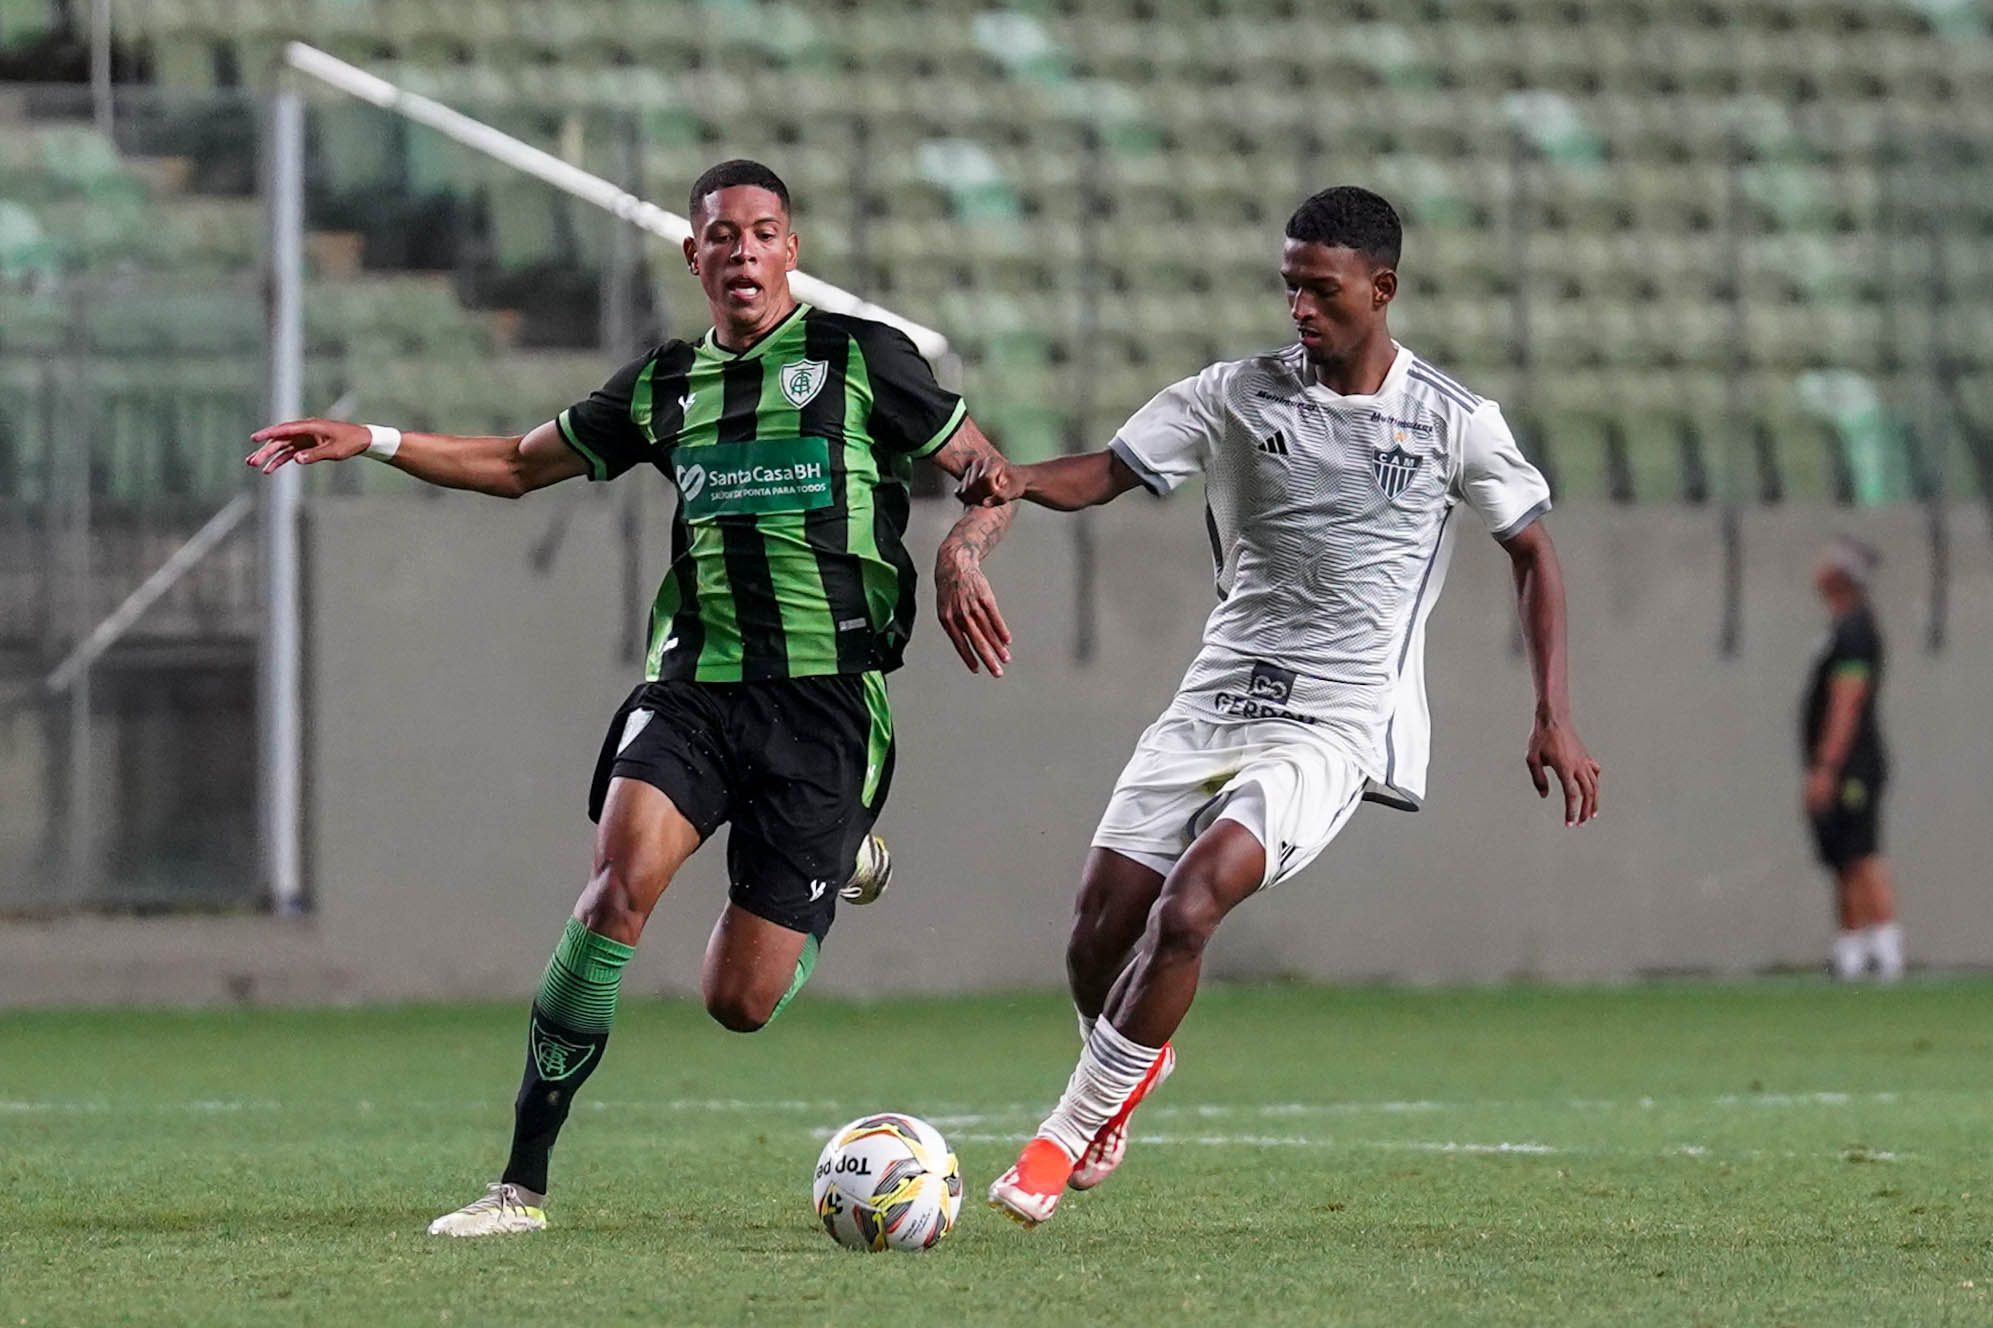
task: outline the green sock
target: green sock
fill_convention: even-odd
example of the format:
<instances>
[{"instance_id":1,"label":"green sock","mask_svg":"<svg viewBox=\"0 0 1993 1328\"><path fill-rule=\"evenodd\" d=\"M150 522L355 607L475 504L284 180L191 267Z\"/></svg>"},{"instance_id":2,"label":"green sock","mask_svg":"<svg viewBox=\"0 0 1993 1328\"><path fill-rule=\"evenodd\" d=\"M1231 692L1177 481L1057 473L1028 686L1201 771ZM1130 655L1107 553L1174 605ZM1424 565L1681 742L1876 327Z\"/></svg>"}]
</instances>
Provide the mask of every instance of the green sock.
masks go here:
<instances>
[{"instance_id":1,"label":"green sock","mask_svg":"<svg viewBox=\"0 0 1993 1328\"><path fill-rule=\"evenodd\" d=\"M807 937L790 986L774 1008L769 1017L770 1024L781 1013L807 982L817 962L820 951L820 943L814 935Z\"/></svg>"},{"instance_id":2,"label":"green sock","mask_svg":"<svg viewBox=\"0 0 1993 1328\"><path fill-rule=\"evenodd\" d=\"M578 919L570 918L545 972L531 1011L527 1063L515 1106L515 1128L511 1152L502 1179L545 1194L550 1153L577 1090L599 1063L615 1013L622 970L635 952L633 947L589 931Z\"/></svg>"},{"instance_id":3,"label":"green sock","mask_svg":"<svg viewBox=\"0 0 1993 1328\"><path fill-rule=\"evenodd\" d=\"M577 1033L607 1035L614 1018L622 970L635 953L634 948L588 930L579 919L570 918L542 979L534 1005L549 1020Z\"/></svg>"}]
</instances>

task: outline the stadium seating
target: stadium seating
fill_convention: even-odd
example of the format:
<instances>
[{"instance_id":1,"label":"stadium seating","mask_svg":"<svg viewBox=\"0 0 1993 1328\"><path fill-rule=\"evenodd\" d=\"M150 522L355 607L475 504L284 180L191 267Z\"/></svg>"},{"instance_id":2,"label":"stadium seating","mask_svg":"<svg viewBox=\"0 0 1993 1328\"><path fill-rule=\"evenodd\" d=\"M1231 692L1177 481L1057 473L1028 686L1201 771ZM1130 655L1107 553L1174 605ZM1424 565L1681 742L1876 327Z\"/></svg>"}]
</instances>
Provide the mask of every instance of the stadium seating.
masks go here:
<instances>
[{"instance_id":1,"label":"stadium seating","mask_svg":"<svg viewBox=\"0 0 1993 1328\"><path fill-rule=\"evenodd\" d=\"M1876 438L1805 388L1826 370L1855 374L1877 398L1886 449L1912 447L1905 419L1944 441L1935 474L1954 492L1978 491L1992 369L1993 35L1974 0L1760 0L1680 6L1649 0L1423 0L1408 6L1287 0L952 0L834 5L824 0L322 0L118 0L118 22L164 83L187 88L258 79L281 40L298 36L620 174L612 118L628 119L643 140L643 177L666 202L716 154L766 154L792 179L810 267L946 329L964 350L973 404L1023 452L1101 439L1149 392L1207 359L1282 341L1285 322L1267 260L1285 212L1304 191L1338 178L1372 184L1399 203L1408 223L1400 322L1407 340L1508 405L1569 494L1648 500L1849 497L1843 475ZM505 188L501 173L415 129L393 136L348 108L319 113L317 147L329 189L367 190L391 174L410 195L484 200L498 267L525 270L555 251L583 268L600 262L600 228L576 225L565 199ZM129 251L175 253L227 226L152 227L128 169L97 145L47 175L89 208L0 187L0 275ZM490 328L444 309L433 285L392 308L356 294L353 317L395 325L399 373L493 354ZM1902 461L1854 497L1916 497L1918 466ZM0 183L39 169L12 141L0 142Z\"/></svg>"}]
</instances>

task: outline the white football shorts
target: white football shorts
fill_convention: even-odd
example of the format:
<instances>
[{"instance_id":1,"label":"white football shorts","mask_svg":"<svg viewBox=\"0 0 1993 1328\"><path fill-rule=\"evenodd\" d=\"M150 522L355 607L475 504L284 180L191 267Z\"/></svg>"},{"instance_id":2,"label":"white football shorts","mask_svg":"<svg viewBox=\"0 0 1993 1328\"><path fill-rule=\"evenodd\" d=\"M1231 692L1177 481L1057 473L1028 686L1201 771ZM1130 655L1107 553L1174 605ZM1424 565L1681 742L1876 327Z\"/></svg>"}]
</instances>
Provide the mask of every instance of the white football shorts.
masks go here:
<instances>
[{"instance_id":1,"label":"white football shorts","mask_svg":"<svg viewBox=\"0 0 1993 1328\"><path fill-rule=\"evenodd\" d=\"M1265 888L1291 876L1312 862L1343 828L1360 804L1366 778L1352 757L1309 727L1289 720L1244 721L1209 718L1173 706L1146 730L1119 778L1092 842L1167 874L1195 837L1220 818L1236 821L1256 836L1266 849Z\"/></svg>"}]
</instances>

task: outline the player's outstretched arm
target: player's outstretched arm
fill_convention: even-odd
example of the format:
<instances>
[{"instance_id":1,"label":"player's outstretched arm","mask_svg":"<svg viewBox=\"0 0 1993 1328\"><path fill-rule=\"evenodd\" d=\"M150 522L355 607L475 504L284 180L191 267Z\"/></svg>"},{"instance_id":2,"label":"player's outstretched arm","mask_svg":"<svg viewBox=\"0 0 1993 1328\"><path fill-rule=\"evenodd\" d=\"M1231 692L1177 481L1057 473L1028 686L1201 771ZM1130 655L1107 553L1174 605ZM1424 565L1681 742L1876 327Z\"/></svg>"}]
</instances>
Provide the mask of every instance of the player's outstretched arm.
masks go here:
<instances>
[{"instance_id":1,"label":"player's outstretched arm","mask_svg":"<svg viewBox=\"0 0 1993 1328\"><path fill-rule=\"evenodd\" d=\"M1521 621L1529 655L1536 700L1534 721L1525 762L1540 797L1550 795L1549 771L1556 774L1564 792L1566 826L1580 825L1598 815L1600 764L1593 760L1571 726L1566 653L1566 608L1561 566L1543 523L1537 520L1502 542L1511 559Z\"/></svg>"},{"instance_id":2,"label":"player's outstretched arm","mask_svg":"<svg viewBox=\"0 0 1993 1328\"><path fill-rule=\"evenodd\" d=\"M293 461L301 465L350 459L368 453L423 481L443 487L467 490L514 499L559 481L588 473L587 461L565 442L556 423L544 423L522 437L469 437L412 432L401 433L391 446L375 446L373 431L364 424L308 418L269 426L251 436L258 447L245 461L267 475Z\"/></svg>"},{"instance_id":3,"label":"player's outstretched arm","mask_svg":"<svg viewBox=\"0 0 1993 1328\"><path fill-rule=\"evenodd\" d=\"M1022 499L1054 510L1071 511L1103 504L1142 484L1137 474L1116 454L1105 450L1053 459L1030 465L1007 465L999 472L990 472L975 464L963 473L956 496L971 506L990 506Z\"/></svg>"}]
</instances>

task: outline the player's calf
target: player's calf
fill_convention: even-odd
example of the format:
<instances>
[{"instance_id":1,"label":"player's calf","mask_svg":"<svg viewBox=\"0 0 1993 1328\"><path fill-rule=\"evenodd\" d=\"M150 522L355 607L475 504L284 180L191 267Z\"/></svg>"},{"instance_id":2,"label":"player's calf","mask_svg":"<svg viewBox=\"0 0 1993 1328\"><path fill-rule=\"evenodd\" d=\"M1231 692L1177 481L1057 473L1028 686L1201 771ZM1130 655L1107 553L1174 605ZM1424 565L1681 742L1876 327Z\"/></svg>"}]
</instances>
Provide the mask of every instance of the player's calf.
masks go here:
<instances>
[{"instance_id":1,"label":"player's calf","mask_svg":"<svg viewBox=\"0 0 1993 1328\"><path fill-rule=\"evenodd\" d=\"M734 902L729 903L711 935L702 967L702 992L707 1010L714 1020L732 1032L751 1033L758 1031L780 1014L813 972L821 946L816 934L766 919Z\"/></svg>"},{"instance_id":2,"label":"player's calf","mask_svg":"<svg viewBox=\"0 0 1993 1328\"><path fill-rule=\"evenodd\" d=\"M1099 1011L1146 929L1149 914L1163 887L1162 874L1111 849L1093 848L1083 873L1066 954L1069 985L1076 1005L1083 1011Z\"/></svg>"}]
</instances>

